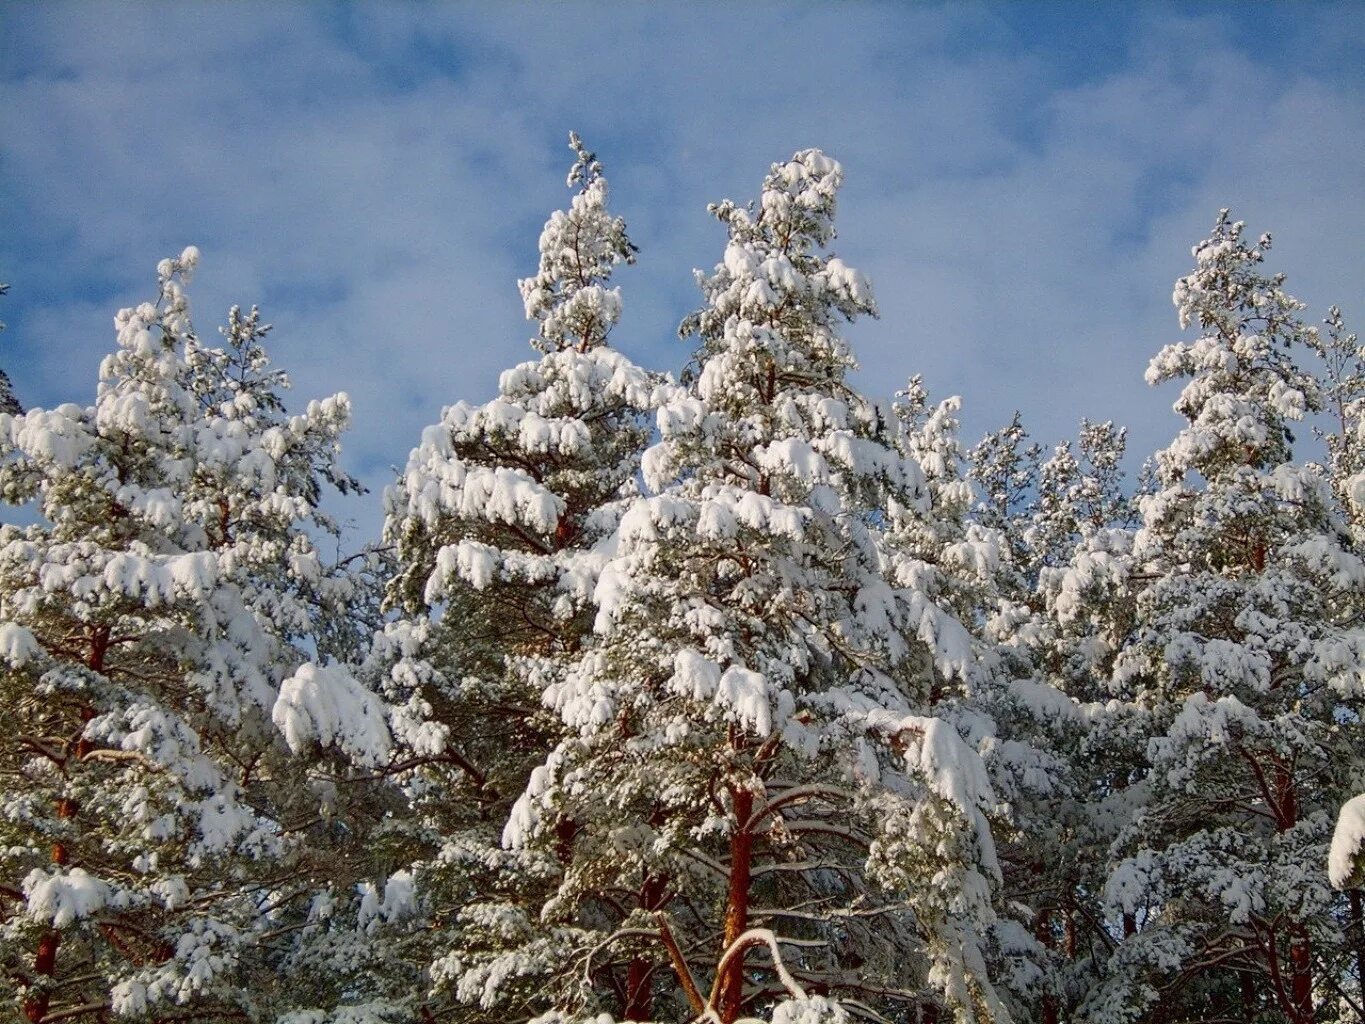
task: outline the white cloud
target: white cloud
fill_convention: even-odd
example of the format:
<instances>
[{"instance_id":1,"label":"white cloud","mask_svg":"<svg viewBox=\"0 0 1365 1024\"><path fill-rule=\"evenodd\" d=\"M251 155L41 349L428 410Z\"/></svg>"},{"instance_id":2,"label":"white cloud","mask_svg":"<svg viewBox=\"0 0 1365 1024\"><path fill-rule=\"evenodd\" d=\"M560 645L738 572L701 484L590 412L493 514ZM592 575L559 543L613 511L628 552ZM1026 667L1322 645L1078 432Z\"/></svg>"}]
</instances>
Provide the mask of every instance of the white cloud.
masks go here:
<instances>
[{"instance_id":1,"label":"white cloud","mask_svg":"<svg viewBox=\"0 0 1365 1024\"><path fill-rule=\"evenodd\" d=\"M202 331L232 302L260 302L277 327L274 350L304 398L343 388L357 400L348 460L379 487L444 403L489 395L499 369L529 356L514 279L534 269L536 233L549 211L565 202L563 134L575 126L601 154L642 255L620 278L627 303L618 343L641 363L675 370L691 352L672 332L696 296L688 272L719 257L722 234L703 212L706 201L753 196L768 162L816 144L843 160L848 174L838 251L873 276L884 319L851 328L868 388L886 394L916 371L939 393L963 392L968 431L982 432L1019 407L1036 437L1064 437L1082 415L1130 421L1143 451L1175 432L1167 395L1146 393L1140 379L1147 357L1176 334L1169 287L1222 204L1278 238L1272 260L1315 307L1359 301L1363 95L1349 53L1313 50L1322 24L1280 41L1277 61L1249 50L1245 26L1224 14L1188 18L1160 10L1128 19L1122 61L1066 66L1045 35L994 8L602 6L407 7L388 6L23 7L7 11L6 130L0 137L0 182L13 200L10 228L0 236L0 278L14 281L4 359L29 403L89 397L115 308L145 295L156 259L194 241L206 256L193 296ZM350 513L373 531L379 504L372 495ZM1333 12L1314 9L1304 21L1332 21Z\"/></svg>"}]
</instances>

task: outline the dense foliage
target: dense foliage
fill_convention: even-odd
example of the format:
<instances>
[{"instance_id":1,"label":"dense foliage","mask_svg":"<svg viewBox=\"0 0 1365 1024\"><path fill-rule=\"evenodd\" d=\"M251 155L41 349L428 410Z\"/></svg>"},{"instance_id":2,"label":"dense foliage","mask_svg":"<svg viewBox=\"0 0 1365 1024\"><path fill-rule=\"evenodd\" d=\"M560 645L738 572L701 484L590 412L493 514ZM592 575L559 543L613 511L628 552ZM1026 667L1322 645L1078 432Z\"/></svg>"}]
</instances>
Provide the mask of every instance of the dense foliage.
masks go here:
<instances>
[{"instance_id":1,"label":"dense foliage","mask_svg":"<svg viewBox=\"0 0 1365 1024\"><path fill-rule=\"evenodd\" d=\"M637 258L597 158L573 135L572 203L545 224L536 274L519 283L537 357L505 371L492 401L452 404L422 436L384 500L384 535L354 557L328 561L338 531L321 509L326 491L356 486L336 465L350 403L338 394L289 415L258 311L231 310L216 346L196 334L185 291L198 251L160 263L156 300L122 311L93 405L24 410L0 372L0 491L17 524L0 527L0 1013L17 1021L610 1024L615 1021L836 1024L852 1021L1321 1024L1365 1020L1365 731L1365 353L1334 306L1319 330L1264 262L1271 245L1222 212L1173 295L1185 339L1159 348L1147 383L1181 382L1174 438L1129 485L1123 428L1084 421L1075 442L1032 444L1018 417L970 449L959 437L959 398L934 401L918 375L886 404L859 393L842 324L877 312L869 281L832 251L842 168L816 149L773 165L754 204L713 204L727 241L680 333L696 350L677 379L638 367L612 346L623 303L612 276Z\"/></svg>"}]
</instances>

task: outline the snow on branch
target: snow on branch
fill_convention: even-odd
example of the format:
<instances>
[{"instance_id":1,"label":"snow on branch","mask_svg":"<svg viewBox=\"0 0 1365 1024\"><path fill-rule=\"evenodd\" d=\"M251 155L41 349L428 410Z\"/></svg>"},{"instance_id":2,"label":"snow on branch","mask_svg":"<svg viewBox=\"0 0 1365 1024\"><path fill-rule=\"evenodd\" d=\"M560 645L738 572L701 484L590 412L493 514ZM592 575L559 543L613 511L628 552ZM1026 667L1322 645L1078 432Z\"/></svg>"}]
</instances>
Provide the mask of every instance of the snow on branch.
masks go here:
<instances>
[{"instance_id":1,"label":"snow on branch","mask_svg":"<svg viewBox=\"0 0 1365 1024\"><path fill-rule=\"evenodd\" d=\"M378 764L390 753L392 742L382 702L365 688L343 667L306 664L283 683L271 717L293 751L298 754L316 744L321 747L336 746L360 764L371 766Z\"/></svg>"},{"instance_id":2,"label":"snow on branch","mask_svg":"<svg viewBox=\"0 0 1365 1024\"><path fill-rule=\"evenodd\" d=\"M1359 882L1362 871L1362 855L1365 851L1365 794L1361 794L1346 802L1341 808L1330 848L1328 865L1329 877L1333 886L1343 890L1351 887L1353 881Z\"/></svg>"}]
</instances>

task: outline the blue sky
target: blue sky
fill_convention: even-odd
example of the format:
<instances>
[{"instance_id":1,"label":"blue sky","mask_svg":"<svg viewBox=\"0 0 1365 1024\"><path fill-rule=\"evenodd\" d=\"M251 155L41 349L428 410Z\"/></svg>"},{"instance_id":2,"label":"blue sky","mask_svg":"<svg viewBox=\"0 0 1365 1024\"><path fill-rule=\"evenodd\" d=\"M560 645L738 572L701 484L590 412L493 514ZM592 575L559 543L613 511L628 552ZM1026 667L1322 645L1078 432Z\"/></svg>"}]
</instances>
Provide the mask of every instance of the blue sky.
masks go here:
<instances>
[{"instance_id":1,"label":"blue sky","mask_svg":"<svg viewBox=\"0 0 1365 1024\"><path fill-rule=\"evenodd\" d=\"M922 373L935 396L961 393L969 439L1021 412L1038 439L1071 437L1081 416L1129 423L1139 455L1173 435L1172 393L1141 384L1147 359L1177 334L1170 289L1222 205L1276 238L1270 260L1318 318L1336 301L1360 324L1365 273L1365 4L1088 5L698 4L0 4L0 277L13 285L0 307L0 359L27 405L90 400L117 308L149 297L156 260L195 243L205 256L191 293L200 332L208 335L231 303L259 303L276 328L271 351L295 379L294 403L346 389L357 411L344 459L377 492L343 507L362 535L378 529L379 491L445 403L491 396L499 370L531 356L515 280L534 272L539 225L566 200L567 130L576 128L601 157L641 258L620 275L626 314L613 340L640 364L676 372L692 351L674 327L698 299L690 269L716 263L724 240L705 203L753 197L769 163L819 145L846 167L837 252L872 277L883 318L850 327L866 391L888 397L911 373Z\"/></svg>"}]
</instances>

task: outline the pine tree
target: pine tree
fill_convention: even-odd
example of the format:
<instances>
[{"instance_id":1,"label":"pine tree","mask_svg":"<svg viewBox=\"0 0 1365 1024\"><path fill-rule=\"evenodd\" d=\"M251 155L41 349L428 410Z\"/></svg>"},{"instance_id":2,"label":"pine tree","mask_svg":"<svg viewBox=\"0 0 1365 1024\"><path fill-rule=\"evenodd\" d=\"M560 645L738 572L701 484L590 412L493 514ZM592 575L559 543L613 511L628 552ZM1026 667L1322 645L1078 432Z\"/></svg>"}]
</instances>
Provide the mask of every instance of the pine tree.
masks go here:
<instances>
[{"instance_id":1,"label":"pine tree","mask_svg":"<svg viewBox=\"0 0 1365 1024\"><path fill-rule=\"evenodd\" d=\"M935 682L936 701L949 700L977 717L976 730L987 736L985 762L995 791L1010 804L1012 828L1000 832L1002 875L1001 917L993 924L987 958L1001 994L1015 1020L1056 1021L1054 953L1049 949L1058 899L1043 873L1060 875L1069 867L1059 835L1069 790L1065 766L1052 751L1060 718L1069 726L1076 714L1067 698L1036 679L1030 643L1035 616L1018 600L1022 584L1010 538L1014 538L1021 554L1027 533L1025 521L1034 500L1026 488L1039 449L1018 457L1023 434L1018 422L974 448L972 463L958 438L957 397L930 406L922 382L916 376L899 397L896 409L905 429L903 447L925 470L930 501L927 512L910 512L890 505L887 542L891 579L944 598L972 634L976 668L967 686L948 678ZM988 466L998 486L987 489L986 503L980 503L971 476ZM984 524L972 514L985 507Z\"/></svg>"},{"instance_id":2,"label":"pine tree","mask_svg":"<svg viewBox=\"0 0 1365 1024\"><path fill-rule=\"evenodd\" d=\"M1015 529L1024 539L1034 580L1024 615L1017 611L997 627L1003 641L1027 661L1033 675L1011 686L1020 714L996 716L1048 756L1050 770L1037 798L1014 802L1023 837L1011 860L1018 899L1035 908L1034 933L1047 952L1048 978L1035 1012L1043 1022L1074 1019L1078 1005L1090 996L1113 939L1098 898L1106 879L1107 852L1120 828L1131 819L1136 769L1144 761L1130 721L1112 700L1108 683L1115 659L1131 629L1132 504L1123 491L1121 467L1127 432L1108 423L1082 422L1078 442L1060 444L1040 466L1038 490Z\"/></svg>"},{"instance_id":3,"label":"pine tree","mask_svg":"<svg viewBox=\"0 0 1365 1024\"><path fill-rule=\"evenodd\" d=\"M1336 430L1319 430L1328 450L1327 470L1335 496L1348 521L1357 552L1365 541L1365 350L1360 347L1357 334L1346 329L1345 318L1339 306L1330 307L1325 322L1328 334L1322 343L1324 366L1322 385L1326 406ZM1329 853L1329 878L1334 886L1346 892L1348 906L1345 927L1351 952L1357 998L1355 1010L1365 1017L1365 899L1361 886L1365 856L1361 855L1362 840L1365 836L1365 795L1356 795L1341 806ZM1357 790L1365 786L1365 769L1355 783Z\"/></svg>"},{"instance_id":4,"label":"pine tree","mask_svg":"<svg viewBox=\"0 0 1365 1024\"><path fill-rule=\"evenodd\" d=\"M1365 539L1365 350L1360 345L1356 333L1347 331L1344 316L1338 306L1332 306L1325 321L1328 336L1320 342L1324 364L1321 383L1326 409L1334 429L1316 431L1327 447L1327 470L1338 501L1350 520L1354 538L1358 544Z\"/></svg>"},{"instance_id":5,"label":"pine tree","mask_svg":"<svg viewBox=\"0 0 1365 1024\"><path fill-rule=\"evenodd\" d=\"M932 590L939 604L952 608L962 623L975 623L992 613L999 597L998 586L1006 544L1003 531L972 516L977 499L967 455L960 440L958 415L962 400L955 396L931 405L921 377L915 375L898 395L893 409L902 429L897 447L924 472L927 502L916 508L890 506L887 510L887 541L891 549L892 577L904 585Z\"/></svg>"},{"instance_id":6,"label":"pine tree","mask_svg":"<svg viewBox=\"0 0 1365 1024\"><path fill-rule=\"evenodd\" d=\"M1032 592L1037 570L1026 537L1037 489L1044 449L1038 442L1031 443L1019 412L1015 411L1009 424L981 439L968 453L969 467L968 477L978 500L973 510L975 521L1000 534L1005 542L999 581L1003 596L1020 604L1026 603Z\"/></svg>"},{"instance_id":7,"label":"pine tree","mask_svg":"<svg viewBox=\"0 0 1365 1024\"><path fill-rule=\"evenodd\" d=\"M322 1024L683 1022L1057 1024L1338 1024L1365 1019L1365 667L1365 356L1336 306L1318 331L1227 210L1174 290L1180 325L1198 332L1153 358L1148 383L1181 381L1179 433L1127 497L1122 428L1083 421L1079 438L1048 449L1029 440L1019 418L965 452L954 398L934 403L919 376L887 407L857 392L843 324L877 313L868 281L831 252L842 168L816 149L772 166L756 204L711 206L729 237L680 333L698 344L680 384L641 369L613 347L622 306L611 276L637 255L595 156L572 134L571 204L544 225L536 273L519 283L536 357L504 372L493 400L445 408L386 496L383 544L331 565L319 549L339 542L324 496L357 487L336 462L349 401L339 394L290 415L259 310L231 309L219 344L197 337L185 291L198 251L159 264L157 300L121 311L93 404L23 411L0 371L0 500L36 511L0 537L0 939L0 1016L42 1024L112 1020ZM1293 429L1314 424L1323 464L1296 457Z\"/></svg>"},{"instance_id":8,"label":"pine tree","mask_svg":"<svg viewBox=\"0 0 1365 1024\"><path fill-rule=\"evenodd\" d=\"M893 447L893 418L846 383L854 362L836 322L875 311L864 277L822 249L830 242L841 168L816 150L772 166L756 210L724 202L711 208L730 233L724 261L700 280L708 305L682 325L702 343L681 391L659 411L660 441L645 455L644 476L656 494L635 499L621 520L618 549L598 584L597 639L543 695L570 731L533 774L505 833L513 848L553 852L565 865L541 924L576 940L552 982L553 1021L588 1020L604 1012L629 1020L735 1019L769 1011L774 1021L845 1021L849 1005L879 1004L932 1014L942 1005L971 1021L1004 1014L984 972L980 933L993 917L990 890L997 870L987 816L998 808L979 758L947 719L930 714L932 684L918 652L944 677L963 675L972 656L969 638L951 613L914 588L894 589L882 578L877 529L890 494L908 508L925 508L924 474Z\"/></svg>"},{"instance_id":9,"label":"pine tree","mask_svg":"<svg viewBox=\"0 0 1365 1024\"><path fill-rule=\"evenodd\" d=\"M1063 442L1039 465L1036 497L1031 504L1029 522L1022 537L1039 576L1068 563L1078 543L1100 530L1132 522L1133 511L1123 491L1121 463L1126 450L1126 430L1109 422L1095 423L1083 419L1077 443Z\"/></svg>"},{"instance_id":10,"label":"pine tree","mask_svg":"<svg viewBox=\"0 0 1365 1024\"><path fill-rule=\"evenodd\" d=\"M14 392L12 381L4 370L0 367L0 413L15 415L22 414L23 408ZM10 285L6 283L0 283L0 297L8 293ZM4 330L5 324L0 321L0 331Z\"/></svg>"},{"instance_id":11,"label":"pine tree","mask_svg":"<svg viewBox=\"0 0 1365 1024\"><path fill-rule=\"evenodd\" d=\"M378 637L358 677L391 706L390 721L374 745L345 730L365 715L341 714L332 735L317 727L305 694L287 714L299 725L298 746L319 739L345 746L403 788L412 811L375 832L371 841L401 873L373 880L376 894L396 877L411 881L422 913L381 928L373 915L335 914L331 936L320 936L310 956L349 968L352 956L374 965L375 987L393 1006L458 1007L472 1019L504 1020L508 1014L531 1015L543 1000L543 975L562 965L555 939L533 937L540 905L552 893L558 860L501 848L502 826L532 771L565 730L540 701L542 690L591 633L593 591L624 501L633 494L656 391L665 383L608 345L622 310L620 289L607 287L614 269L636 259L623 220L607 210L608 186L597 158L572 134L575 158L567 184L578 189L568 210L553 213L541 234L539 271L519 283L527 316L539 329L531 343L542 355L503 373L497 397L483 405L454 404L424 434L387 501L385 536L398 562L386 602L396 615ZM360 699L349 680L332 680L333 689ZM382 957L411 966L385 975Z\"/></svg>"},{"instance_id":12,"label":"pine tree","mask_svg":"<svg viewBox=\"0 0 1365 1024\"><path fill-rule=\"evenodd\" d=\"M318 609L348 588L321 563L310 532L328 526L317 510L320 477L348 483L335 469L337 439L349 416L344 394L311 404L303 415L285 416L276 394L285 379L267 369L258 317L231 314L227 349L208 348L195 336L183 287L199 253L191 249L159 266L159 299L118 313L118 348L102 364L95 404L0 415L0 492L11 505L34 501L44 520L32 526L0 526L0 705L10 725L0 746L3 810L0 816L0 876L9 908L0 926L0 956L15 983L10 1009L29 1021L69 1020L107 1013L145 1015L166 1004L193 1004L201 1019L236 1018L269 1006L272 914L291 899L300 850L290 828L308 806L268 717L283 676L305 657Z\"/></svg>"},{"instance_id":13,"label":"pine tree","mask_svg":"<svg viewBox=\"0 0 1365 1024\"><path fill-rule=\"evenodd\" d=\"M1320 344L1282 280L1260 270L1270 237L1251 245L1223 210L1210 238L1195 247L1196 269L1177 283L1174 297L1182 327L1198 326L1198 339L1166 346L1152 362L1147 381L1187 380L1175 407L1187 422L1172 444L1157 455L1158 489L1143 499L1130 570L1136 594L1132 632L1116 657L1112 685L1148 738L1139 812L1114 845L1120 859L1107 882L1106 901L1114 917L1125 917L1125 938L1108 963L1108 981L1090 994L1082 1013L1087 1020L1204 1019L1232 1014L1300 1023L1337 1018L1317 988L1334 983L1343 968L1339 902L1322 871L1333 809L1343 801L1359 743L1361 636L1355 595L1365 578L1320 466L1294 462L1289 425L1321 407L1321 391L1295 358Z\"/></svg>"},{"instance_id":14,"label":"pine tree","mask_svg":"<svg viewBox=\"0 0 1365 1024\"><path fill-rule=\"evenodd\" d=\"M955 399L930 410L921 383L913 378L900 406L910 444L930 478L931 515L910 520L910 530L892 532L904 571L955 589L958 615L973 627L980 676L970 689L969 705L994 723L986 761L995 790L1009 803L1013 828L1001 834L1004 911L995 926L990 965L1015 1018L1051 1024L1067 1018L1092 983L1097 958L1110 938L1094 913L1093 895L1101 887L1103 858L1113 834L1110 811L1090 798L1125 761L1104 745L1113 738L1094 726L1107 693L1097 680L1116 649L1095 621L1124 577L1111 575L1127 549L1121 524L1130 515L1120 476L1126 432L1111 425L1082 422L1079 440L1058 445L1046 459L1041 445L1029 444L1018 418L965 454L956 440Z\"/></svg>"}]
</instances>

